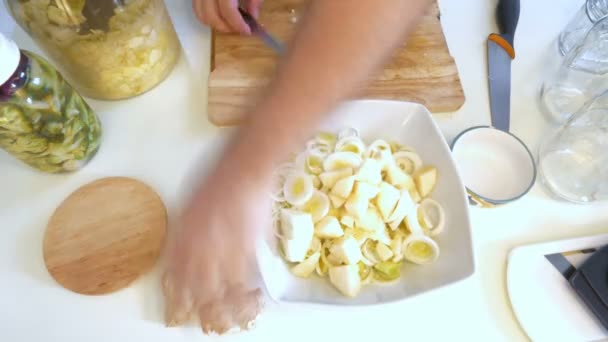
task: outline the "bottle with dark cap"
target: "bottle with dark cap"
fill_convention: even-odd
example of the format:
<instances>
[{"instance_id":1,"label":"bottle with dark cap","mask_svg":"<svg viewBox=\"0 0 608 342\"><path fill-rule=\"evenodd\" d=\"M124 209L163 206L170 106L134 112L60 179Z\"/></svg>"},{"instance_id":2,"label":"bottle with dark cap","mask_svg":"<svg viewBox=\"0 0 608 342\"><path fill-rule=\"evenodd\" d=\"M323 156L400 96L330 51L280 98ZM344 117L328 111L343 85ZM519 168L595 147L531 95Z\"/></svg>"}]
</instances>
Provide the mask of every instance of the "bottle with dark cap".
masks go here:
<instances>
[{"instance_id":1,"label":"bottle with dark cap","mask_svg":"<svg viewBox=\"0 0 608 342\"><path fill-rule=\"evenodd\" d=\"M99 148L101 136L101 124L94 112L79 94L65 81L60 73L43 58L31 52L19 49L15 43L0 33L0 97L0 148L34 168L44 172L57 173L77 170L89 161Z\"/></svg>"}]
</instances>

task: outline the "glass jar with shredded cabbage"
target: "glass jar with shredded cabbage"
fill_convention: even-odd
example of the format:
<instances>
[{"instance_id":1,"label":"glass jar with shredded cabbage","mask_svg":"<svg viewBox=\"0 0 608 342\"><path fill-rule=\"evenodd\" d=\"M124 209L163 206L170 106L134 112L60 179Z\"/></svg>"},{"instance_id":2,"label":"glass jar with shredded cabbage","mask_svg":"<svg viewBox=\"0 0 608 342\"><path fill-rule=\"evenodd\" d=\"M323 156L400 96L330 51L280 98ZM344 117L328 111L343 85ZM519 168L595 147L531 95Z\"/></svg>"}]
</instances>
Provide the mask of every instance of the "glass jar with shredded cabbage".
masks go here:
<instances>
[{"instance_id":1,"label":"glass jar with shredded cabbage","mask_svg":"<svg viewBox=\"0 0 608 342\"><path fill-rule=\"evenodd\" d=\"M34 168L44 172L57 173L75 171L87 163L95 154L99 147L101 136L101 125L96 115L82 98L47 61L37 55L27 51L19 51L15 44L0 35L0 59L3 63L0 67L0 148Z\"/></svg>"},{"instance_id":2,"label":"glass jar with shredded cabbage","mask_svg":"<svg viewBox=\"0 0 608 342\"><path fill-rule=\"evenodd\" d=\"M8 6L14 18L32 37L51 58L74 87L83 95L93 98L105 100L116 100L128 98L141 94L153 88L167 77L177 62L180 52L180 44L164 4L163 0L7 0Z\"/></svg>"}]
</instances>

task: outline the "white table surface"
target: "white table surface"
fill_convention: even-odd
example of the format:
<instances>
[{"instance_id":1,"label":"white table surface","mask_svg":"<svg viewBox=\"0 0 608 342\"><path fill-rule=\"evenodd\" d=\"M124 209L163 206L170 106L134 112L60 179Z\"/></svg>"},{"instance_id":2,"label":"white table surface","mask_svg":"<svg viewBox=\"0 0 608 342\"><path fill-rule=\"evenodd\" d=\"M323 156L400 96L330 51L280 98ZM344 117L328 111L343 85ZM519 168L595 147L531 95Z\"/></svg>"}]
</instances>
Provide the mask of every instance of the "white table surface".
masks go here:
<instances>
[{"instance_id":1,"label":"white table surface","mask_svg":"<svg viewBox=\"0 0 608 342\"><path fill-rule=\"evenodd\" d=\"M45 175L31 170L0 152L0 341L190 341L215 339L202 336L197 328L166 329L162 323L162 304L156 272L141 279L127 289L105 297L87 297L73 294L59 287L47 273L42 260L41 243L46 221L60 201L83 183L105 176L120 175L137 177L156 188L173 213L178 204L183 183L196 162L212 159L226 133L211 126L206 120L206 81L208 74L209 30L198 25L190 9L190 0L167 1L185 50L184 57L169 79L148 94L123 102L89 102L102 118L105 135L100 152L84 170L70 175ZM608 232L608 205L577 206L550 199L539 184L521 201L496 209L471 209L473 237L477 266L475 275L455 285L397 304L340 311L269 303L255 331L221 338L228 341L252 340L327 341L338 337L341 341L386 338L403 340L418 338L425 341L523 341L527 339L511 310L505 284L506 257L511 248L523 244ZM551 127L538 111L536 103L542 69L548 57L556 53L554 39L581 4L582 0L524 0L516 41L517 58L513 67L512 130L536 151L539 141ZM443 0L441 4L443 25L451 51L458 65L467 100L459 112L437 119L448 140L469 126L490 123L485 56L486 36L495 29L493 14L496 1L478 0ZM0 31L11 34L22 48L39 51L22 30L16 29L0 1Z\"/></svg>"}]
</instances>

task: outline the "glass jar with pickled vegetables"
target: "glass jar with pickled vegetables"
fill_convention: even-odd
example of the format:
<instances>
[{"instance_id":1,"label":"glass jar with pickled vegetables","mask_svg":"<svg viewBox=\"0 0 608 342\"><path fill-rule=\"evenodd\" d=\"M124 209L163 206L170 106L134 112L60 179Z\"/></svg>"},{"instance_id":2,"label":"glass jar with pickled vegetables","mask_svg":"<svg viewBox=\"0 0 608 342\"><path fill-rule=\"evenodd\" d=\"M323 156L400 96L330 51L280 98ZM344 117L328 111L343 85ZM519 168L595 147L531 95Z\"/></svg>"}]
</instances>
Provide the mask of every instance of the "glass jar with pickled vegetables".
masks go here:
<instances>
[{"instance_id":1,"label":"glass jar with pickled vegetables","mask_svg":"<svg viewBox=\"0 0 608 342\"><path fill-rule=\"evenodd\" d=\"M163 0L6 0L12 15L22 28L26 30L58 67L73 86L83 95L93 98L105 100L117 100L131 97L141 94L154 87L167 77L177 62L181 47L166 9Z\"/></svg>"},{"instance_id":2,"label":"glass jar with pickled vegetables","mask_svg":"<svg viewBox=\"0 0 608 342\"><path fill-rule=\"evenodd\" d=\"M32 167L44 172L57 173L77 170L93 157L99 148L101 133L100 121L92 110L82 98L47 61L37 55L27 51L19 50L15 44L0 33L0 147Z\"/></svg>"}]
</instances>

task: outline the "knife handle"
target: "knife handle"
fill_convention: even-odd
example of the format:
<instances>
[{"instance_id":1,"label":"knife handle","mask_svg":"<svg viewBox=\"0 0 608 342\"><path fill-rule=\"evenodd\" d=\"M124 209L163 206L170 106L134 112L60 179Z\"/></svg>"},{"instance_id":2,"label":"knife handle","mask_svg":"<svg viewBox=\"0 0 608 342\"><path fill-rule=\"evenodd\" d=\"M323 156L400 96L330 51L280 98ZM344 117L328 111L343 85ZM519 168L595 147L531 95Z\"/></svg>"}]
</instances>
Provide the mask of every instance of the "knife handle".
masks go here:
<instances>
[{"instance_id":1,"label":"knife handle","mask_svg":"<svg viewBox=\"0 0 608 342\"><path fill-rule=\"evenodd\" d=\"M501 32L501 36L514 48L514 40L515 34L519 19L520 13L520 0L499 0L497 8L497 22Z\"/></svg>"}]
</instances>

